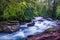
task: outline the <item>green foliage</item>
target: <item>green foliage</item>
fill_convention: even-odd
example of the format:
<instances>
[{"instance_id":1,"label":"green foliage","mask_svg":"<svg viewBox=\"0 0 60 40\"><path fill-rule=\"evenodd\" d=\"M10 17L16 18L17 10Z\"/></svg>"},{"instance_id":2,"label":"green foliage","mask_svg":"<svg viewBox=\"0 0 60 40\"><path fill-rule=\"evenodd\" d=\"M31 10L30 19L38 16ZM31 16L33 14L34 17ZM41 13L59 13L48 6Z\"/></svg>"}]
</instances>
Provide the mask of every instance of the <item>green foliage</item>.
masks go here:
<instances>
[{"instance_id":1,"label":"green foliage","mask_svg":"<svg viewBox=\"0 0 60 40\"><path fill-rule=\"evenodd\" d=\"M44 11L41 11L45 8L44 7L43 5L40 5L40 3L37 3L37 0L28 0L30 1L26 0L5 0L3 1L4 5L3 18L7 20L24 20L22 21L27 20L28 20L32 18L33 17L37 16L41 16L43 14L40 14Z\"/></svg>"},{"instance_id":2,"label":"green foliage","mask_svg":"<svg viewBox=\"0 0 60 40\"><path fill-rule=\"evenodd\" d=\"M32 18L36 16L44 16L44 17L48 17L49 15L48 13L49 12L46 4L45 4L46 1L43 2L43 3L40 3L39 0L3 0L3 3L2 0L0 0L0 8L1 10L0 10L0 14L1 16L0 16L0 19L1 19L1 17L3 17L3 19L5 19L5 20L22 20L22 21L29 20ZM59 13L57 14L58 16L57 17L59 17ZM2 5L3 4L3 5ZM3 11L2 10L3 10ZM1 11L2 11L2 12Z\"/></svg>"},{"instance_id":3,"label":"green foliage","mask_svg":"<svg viewBox=\"0 0 60 40\"><path fill-rule=\"evenodd\" d=\"M60 19L60 5L59 7L58 5L57 10L56 18Z\"/></svg>"}]
</instances>

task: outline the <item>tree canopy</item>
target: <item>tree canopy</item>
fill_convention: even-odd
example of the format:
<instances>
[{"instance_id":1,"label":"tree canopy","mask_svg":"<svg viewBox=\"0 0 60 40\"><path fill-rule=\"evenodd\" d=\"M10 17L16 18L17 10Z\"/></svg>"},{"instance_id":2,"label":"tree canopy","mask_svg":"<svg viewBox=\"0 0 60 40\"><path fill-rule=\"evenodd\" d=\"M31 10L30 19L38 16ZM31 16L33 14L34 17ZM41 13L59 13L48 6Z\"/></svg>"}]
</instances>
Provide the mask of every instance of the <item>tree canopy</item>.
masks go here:
<instances>
[{"instance_id":1,"label":"tree canopy","mask_svg":"<svg viewBox=\"0 0 60 40\"><path fill-rule=\"evenodd\" d=\"M0 20L28 20L32 18L33 17L37 16L41 16L48 17L52 15L50 15L51 13L51 8L54 8L51 6L53 6L52 2L54 1L52 0L46 0L42 1L42 0L41 1L37 0L0 0L0 13L1 17L0 15ZM55 5L57 6L56 3ZM57 10L59 10L58 8ZM59 4L59 3L58 2L58 4ZM55 7L55 6L54 5L54 7ZM60 12L59 13L60 15Z\"/></svg>"}]
</instances>

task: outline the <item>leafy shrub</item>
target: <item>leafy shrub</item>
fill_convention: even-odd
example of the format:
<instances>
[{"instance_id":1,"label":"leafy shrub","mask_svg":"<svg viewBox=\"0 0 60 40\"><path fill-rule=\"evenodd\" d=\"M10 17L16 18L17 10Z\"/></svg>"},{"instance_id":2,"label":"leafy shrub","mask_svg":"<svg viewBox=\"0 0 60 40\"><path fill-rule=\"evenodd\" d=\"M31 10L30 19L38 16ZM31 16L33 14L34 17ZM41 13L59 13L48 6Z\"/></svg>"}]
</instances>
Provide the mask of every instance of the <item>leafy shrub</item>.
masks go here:
<instances>
[{"instance_id":1,"label":"leafy shrub","mask_svg":"<svg viewBox=\"0 0 60 40\"><path fill-rule=\"evenodd\" d=\"M60 19L60 5L59 7L58 5L57 10L56 18Z\"/></svg>"}]
</instances>

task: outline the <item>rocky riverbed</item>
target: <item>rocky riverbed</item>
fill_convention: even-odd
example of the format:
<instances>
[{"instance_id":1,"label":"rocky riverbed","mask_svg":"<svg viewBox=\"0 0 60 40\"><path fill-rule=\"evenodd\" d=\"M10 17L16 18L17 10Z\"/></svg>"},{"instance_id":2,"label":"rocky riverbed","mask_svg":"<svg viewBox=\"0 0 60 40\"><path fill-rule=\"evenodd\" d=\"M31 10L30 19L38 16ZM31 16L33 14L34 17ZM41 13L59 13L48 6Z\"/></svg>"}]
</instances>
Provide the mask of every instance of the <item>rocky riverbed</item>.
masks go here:
<instances>
[{"instance_id":1,"label":"rocky riverbed","mask_svg":"<svg viewBox=\"0 0 60 40\"><path fill-rule=\"evenodd\" d=\"M26 38L26 40L60 40L60 26L58 26L54 28L50 28L46 30L41 34L35 35L31 35Z\"/></svg>"},{"instance_id":2,"label":"rocky riverbed","mask_svg":"<svg viewBox=\"0 0 60 40\"><path fill-rule=\"evenodd\" d=\"M3 33L12 33L18 31L20 29L20 25L18 21L12 21L14 22L8 21L10 22L6 21L0 21L0 32Z\"/></svg>"},{"instance_id":3,"label":"rocky riverbed","mask_svg":"<svg viewBox=\"0 0 60 40\"><path fill-rule=\"evenodd\" d=\"M53 40L55 36L56 33L56 36L58 36L58 37L56 37L56 39L58 38L59 39L60 36L59 37L60 33L59 32L60 32L59 28L60 28L60 20L54 20L50 18L44 18L44 17L34 17L31 21L32 21L27 23L27 22L25 22L23 23L23 22L17 22L17 23L13 23L11 24L10 22L8 25L3 27L3 30L2 31L0 30L0 35L1 35L0 40ZM1 32L7 32L8 34L3 33L3 34ZM50 39L49 37L53 36L52 39ZM6 21L4 25L6 25L7 24ZM13 32L13 33L9 34L9 32ZM0 28L1 30L2 28ZM6 28L5 30L4 28ZM47 39L47 37L49 38ZM13 24L13 25L12 25Z\"/></svg>"}]
</instances>

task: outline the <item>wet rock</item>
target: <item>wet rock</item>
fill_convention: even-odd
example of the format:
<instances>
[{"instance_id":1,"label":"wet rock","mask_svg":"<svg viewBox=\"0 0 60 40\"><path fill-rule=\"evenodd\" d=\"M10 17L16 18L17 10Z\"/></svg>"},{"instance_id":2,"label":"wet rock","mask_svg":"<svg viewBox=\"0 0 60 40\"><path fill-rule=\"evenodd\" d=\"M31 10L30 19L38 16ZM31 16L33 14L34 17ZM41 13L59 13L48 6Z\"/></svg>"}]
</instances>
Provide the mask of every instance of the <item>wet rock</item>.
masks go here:
<instances>
[{"instance_id":1,"label":"wet rock","mask_svg":"<svg viewBox=\"0 0 60 40\"><path fill-rule=\"evenodd\" d=\"M47 29L46 31L41 34L37 35L28 36L27 39L28 40L34 40L32 39L37 40L60 40L60 26L55 26L57 27Z\"/></svg>"},{"instance_id":2,"label":"wet rock","mask_svg":"<svg viewBox=\"0 0 60 40\"><path fill-rule=\"evenodd\" d=\"M19 23L22 25L23 25L27 23L31 22L31 18L30 20L21 21L20 19Z\"/></svg>"},{"instance_id":3,"label":"wet rock","mask_svg":"<svg viewBox=\"0 0 60 40\"><path fill-rule=\"evenodd\" d=\"M19 30L20 28L17 26L0 26L0 32L7 33L5 32L10 33L15 32Z\"/></svg>"},{"instance_id":4,"label":"wet rock","mask_svg":"<svg viewBox=\"0 0 60 40\"><path fill-rule=\"evenodd\" d=\"M60 25L60 20L56 20L58 25Z\"/></svg>"},{"instance_id":5,"label":"wet rock","mask_svg":"<svg viewBox=\"0 0 60 40\"><path fill-rule=\"evenodd\" d=\"M18 24L13 22L14 23L3 22L1 23L0 24L0 32L5 33L10 33L18 31L20 28Z\"/></svg>"},{"instance_id":6,"label":"wet rock","mask_svg":"<svg viewBox=\"0 0 60 40\"><path fill-rule=\"evenodd\" d=\"M36 34L36 38L35 36L31 37L28 38L27 36L27 40L34 40L32 39L37 40L59 40L60 38L60 37L58 38L56 38L60 35L58 33L57 36L53 36L52 34L47 34L49 35L46 34L45 34L38 36Z\"/></svg>"},{"instance_id":7,"label":"wet rock","mask_svg":"<svg viewBox=\"0 0 60 40\"><path fill-rule=\"evenodd\" d=\"M60 36L59 38L56 38L56 40L60 40Z\"/></svg>"},{"instance_id":8,"label":"wet rock","mask_svg":"<svg viewBox=\"0 0 60 40\"><path fill-rule=\"evenodd\" d=\"M28 36L29 37L25 40L36 40L34 36L35 35L32 35Z\"/></svg>"},{"instance_id":9,"label":"wet rock","mask_svg":"<svg viewBox=\"0 0 60 40\"><path fill-rule=\"evenodd\" d=\"M19 24L19 21L8 21L8 25L15 25Z\"/></svg>"},{"instance_id":10,"label":"wet rock","mask_svg":"<svg viewBox=\"0 0 60 40\"><path fill-rule=\"evenodd\" d=\"M22 25L26 24L26 22L19 21L21 22L18 22Z\"/></svg>"},{"instance_id":11,"label":"wet rock","mask_svg":"<svg viewBox=\"0 0 60 40\"><path fill-rule=\"evenodd\" d=\"M30 26L34 26L35 23L31 23L27 24L28 28Z\"/></svg>"},{"instance_id":12,"label":"wet rock","mask_svg":"<svg viewBox=\"0 0 60 40\"><path fill-rule=\"evenodd\" d=\"M38 20L39 22L43 22L45 20Z\"/></svg>"},{"instance_id":13,"label":"wet rock","mask_svg":"<svg viewBox=\"0 0 60 40\"><path fill-rule=\"evenodd\" d=\"M46 20L51 21L52 21L54 20L50 18L46 18Z\"/></svg>"}]
</instances>

